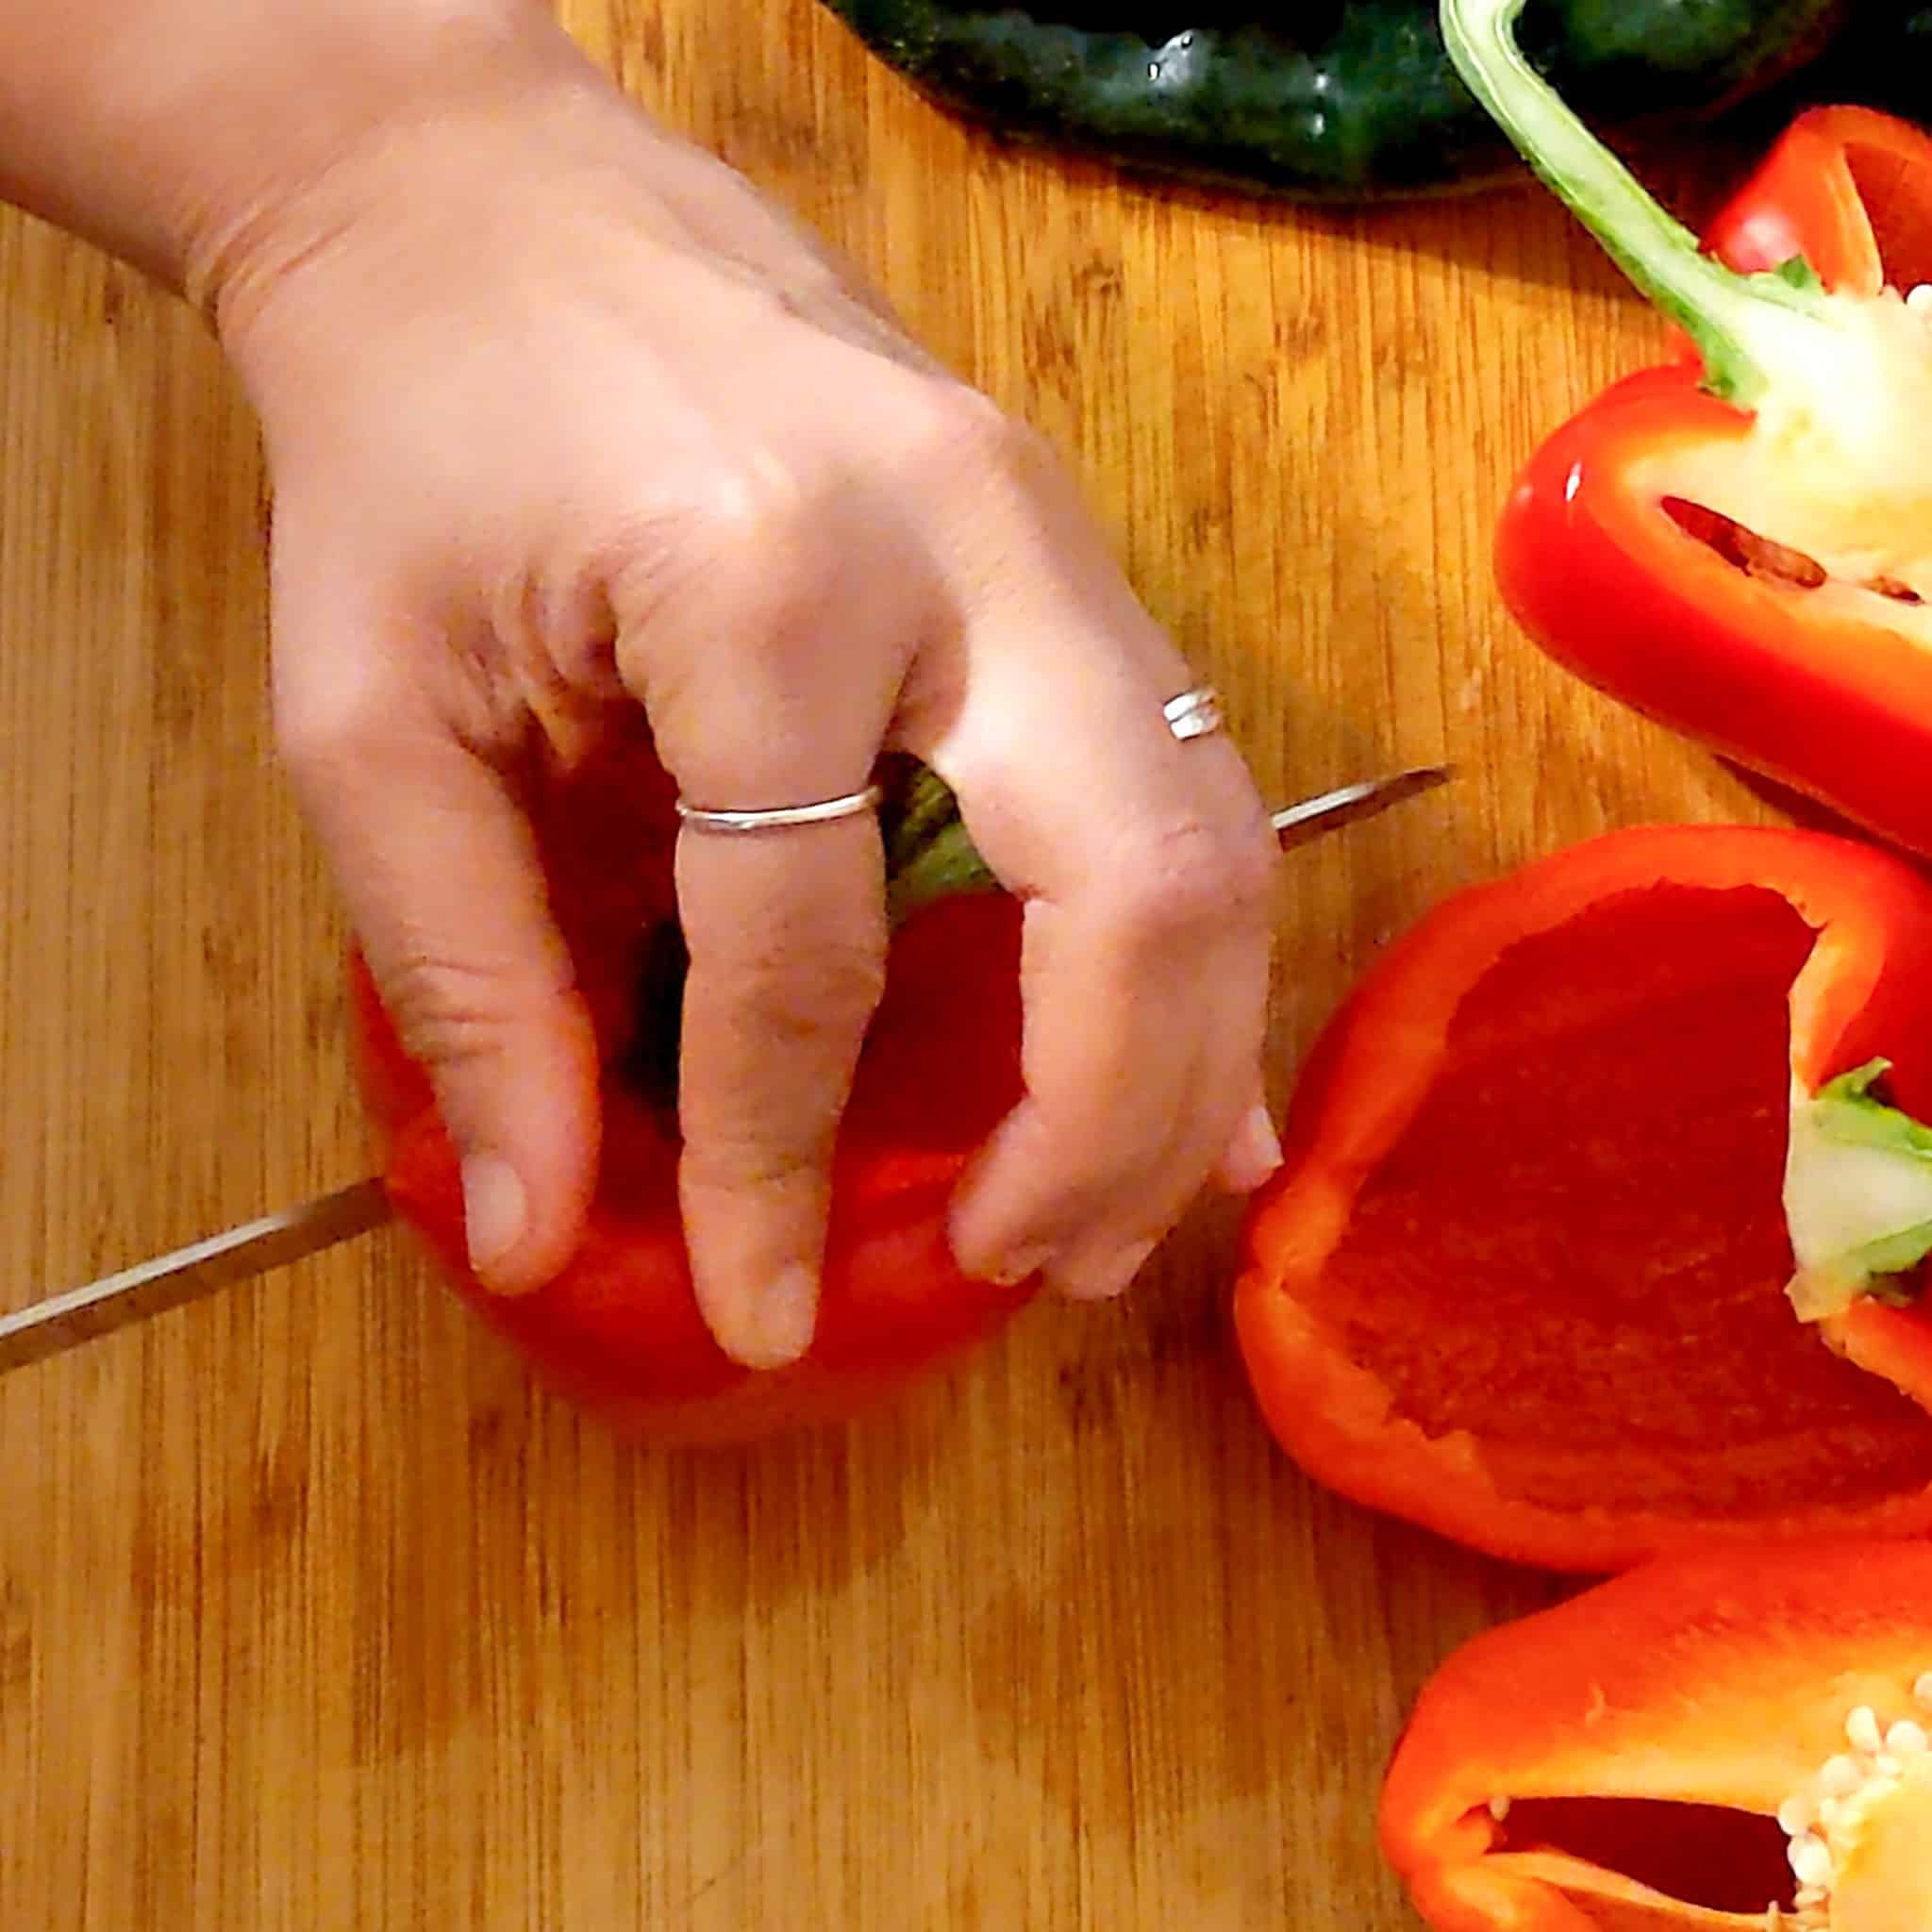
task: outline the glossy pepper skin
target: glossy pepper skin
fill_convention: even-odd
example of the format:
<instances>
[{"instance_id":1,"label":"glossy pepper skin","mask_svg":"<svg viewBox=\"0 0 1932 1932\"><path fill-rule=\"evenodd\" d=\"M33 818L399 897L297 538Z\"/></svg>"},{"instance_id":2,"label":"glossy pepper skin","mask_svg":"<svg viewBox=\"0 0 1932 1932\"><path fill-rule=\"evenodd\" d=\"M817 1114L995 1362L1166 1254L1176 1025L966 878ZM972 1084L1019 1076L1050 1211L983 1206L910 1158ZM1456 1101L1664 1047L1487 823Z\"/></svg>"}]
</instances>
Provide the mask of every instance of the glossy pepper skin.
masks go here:
<instances>
[{"instance_id":1,"label":"glossy pepper skin","mask_svg":"<svg viewBox=\"0 0 1932 1932\"><path fill-rule=\"evenodd\" d=\"M1006 135L1106 159L1133 170L1298 199L1352 202L1430 193L1496 178L1509 169L1509 150L1457 75L1444 51L1433 0L1357 0L1300 8L1103 6L1089 0L1031 0L1020 7L955 0L826 0L875 53L948 107ZM1704 114L1802 64L1824 43L1840 9L1830 0L1548 0L1527 24L1532 53L1583 104L1625 126Z\"/></svg>"},{"instance_id":2,"label":"glossy pepper skin","mask_svg":"<svg viewBox=\"0 0 1932 1932\"><path fill-rule=\"evenodd\" d=\"M673 791L644 740L628 740L560 780L539 785L527 802L558 920L594 1026L600 1063L584 1071L601 1096L602 1158L587 1237L564 1272L538 1293L508 1300L487 1293L466 1265L459 1170L422 1070L408 1057L360 961L351 960L350 985L358 1073L389 1191L401 1218L425 1239L456 1292L558 1389L621 1428L681 1442L737 1441L791 1426L842 1420L991 1336L1031 1296L1034 1284L998 1287L960 1276L945 1244L945 1203L967 1159L1019 1094L1018 907L984 891L941 900L915 912L894 932L885 994L867 1039L835 1158L832 1223L816 1340L803 1360L780 1371L750 1372L724 1357L704 1325L692 1295L676 1204L675 1104L640 1067L667 1061L661 1033L674 1015L678 985L639 986L646 936L664 932L672 916Z\"/></svg>"},{"instance_id":3,"label":"glossy pepper skin","mask_svg":"<svg viewBox=\"0 0 1932 1932\"><path fill-rule=\"evenodd\" d=\"M1932 1785L1915 1747L1932 1717L1932 1543L1830 1542L1747 1548L1645 1566L1539 1615L1486 1632L1452 1656L1421 1692L1388 1770L1379 1818L1382 1851L1436 1932L1601 1932L1605 1926L1660 1932L1763 1932L1768 1925L1828 1924L1834 1932L1910 1932L1932 1924ZM1885 1798L1869 1783L1838 1825L1805 1828L1825 1797L1876 1770L1874 1735L1899 1742L1907 1774ZM1780 1807L1798 1837L1836 1841L1824 1898L1799 1905L1795 1861L1819 1874L1820 1853L1793 1855Z\"/></svg>"},{"instance_id":4,"label":"glossy pepper skin","mask_svg":"<svg viewBox=\"0 0 1932 1932\"><path fill-rule=\"evenodd\" d=\"M1932 885L1878 850L1819 833L1743 827L1667 826L1613 832L1451 897L1388 949L1327 1026L1306 1065L1288 1111L1285 1165L1250 1205L1234 1304L1239 1341L1255 1394L1274 1435L1311 1475L1346 1494L1494 1555L1558 1569L1608 1573L1663 1552L1802 1535L1932 1530L1932 1322L1865 1298L1818 1331L1797 1321L1783 1291L1792 1267L1781 1190L1791 1082L1808 1091L1872 1057L1890 1057L1896 1105L1923 1119L1932 1091Z\"/></svg>"},{"instance_id":5,"label":"glossy pepper skin","mask_svg":"<svg viewBox=\"0 0 1932 1932\"><path fill-rule=\"evenodd\" d=\"M1621 381L1555 434L1522 471L1498 523L1494 558L1500 590L1514 616L1547 653L1595 688L1908 848L1932 853L1932 633L1925 606L1840 586L1830 592L1740 564L1685 528L1664 506L1677 477L1692 500L1691 468L1730 446L1743 462L1751 415L1707 391L1697 358L1690 356ZM1932 276L1932 139L1899 121L1860 108L1825 108L1804 114L1705 233L1710 253L1743 273L1772 269L1801 256L1828 289L1874 295L1884 283L1906 290Z\"/></svg>"}]
</instances>

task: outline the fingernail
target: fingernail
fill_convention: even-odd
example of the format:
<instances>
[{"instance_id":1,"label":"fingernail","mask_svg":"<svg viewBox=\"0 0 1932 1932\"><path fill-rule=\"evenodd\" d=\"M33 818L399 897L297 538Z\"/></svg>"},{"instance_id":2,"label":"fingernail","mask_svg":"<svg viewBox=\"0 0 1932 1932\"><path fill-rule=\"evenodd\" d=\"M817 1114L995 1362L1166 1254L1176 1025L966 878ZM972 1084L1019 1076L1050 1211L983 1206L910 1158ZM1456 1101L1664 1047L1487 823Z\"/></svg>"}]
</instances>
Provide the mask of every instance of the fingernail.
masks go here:
<instances>
[{"instance_id":1,"label":"fingernail","mask_svg":"<svg viewBox=\"0 0 1932 1932\"><path fill-rule=\"evenodd\" d=\"M1018 1285L1041 1271L1050 1259L1052 1251L1041 1244L1020 1249L981 1273L978 1277L997 1286L1009 1287Z\"/></svg>"},{"instance_id":2,"label":"fingernail","mask_svg":"<svg viewBox=\"0 0 1932 1932\"><path fill-rule=\"evenodd\" d=\"M1242 1118L1220 1165L1226 1189L1239 1194L1255 1191L1281 1166L1283 1156L1280 1141L1267 1106L1258 1104Z\"/></svg>"},{"instance_id":3,"label":"fingernail","mask_svg":"<svg viewBox=\"0 0 1932 1932\"><path fill-rule=\"evenodd\" d=\"M783 1268L757 1302L753 1314L755 1327L741 1358L754 1369L773 1369L785 1366L802 1357L811 1343L817 1312L818 1283L811 1270L795 1262Z\"/></svg>"},{"instance_id":4,"label":"fingernail","mask_svg":"<svg viewBox=\"0 0 1932 1932\"><path fill-rule=\"evenodd\" d=\"M521 1242L526 1227L527 1205L525 1188L514 1169L497 1155L478 1154L467 1157L460 1166L466 1236L471 1266L487 1287L492 1287L489 1274Z\"/></svg>"},{"instance_id":5,"label":"fingernail","mask_svg":"<svg viewBox=\"0 0 1932 1932\"><path fill-rule=\"evenodd\" d=\"M1100 1261L1056 1275L1054 1285L1058 1292L1069 1300L1098 1301L1115 1298L1124 1292L1159 1243L1155 1240L1130 1244Z\"/></svg>"}]
</instances>

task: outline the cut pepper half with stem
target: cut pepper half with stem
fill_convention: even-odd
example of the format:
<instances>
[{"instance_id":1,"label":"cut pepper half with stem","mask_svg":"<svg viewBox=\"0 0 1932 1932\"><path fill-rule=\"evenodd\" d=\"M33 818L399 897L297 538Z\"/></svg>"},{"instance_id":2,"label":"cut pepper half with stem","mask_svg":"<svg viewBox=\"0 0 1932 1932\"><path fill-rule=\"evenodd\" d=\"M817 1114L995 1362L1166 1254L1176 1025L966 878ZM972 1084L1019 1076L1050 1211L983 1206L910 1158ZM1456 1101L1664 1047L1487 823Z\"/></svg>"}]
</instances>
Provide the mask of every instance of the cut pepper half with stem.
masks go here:
<instances>
[{"instance_id":1,"label":"cut pepper half with stem","mask_svg":"<svg viewBox=\"0 0 1932 1932\"><path fill-rule=\"evenodd\" d=\"M1676 328L1690 354L1617 384L1553 436L1525 465L1499 519L1494 558L1504 601L1543 650L1590 683L1683 733L1911 848L1932 848L1932 298L1911 293L1932 275L1932 139L1870 109L1823 108L1803 116L1709 230L1708 248L1660 208L1520 56L1511 35L1522 0L1443 0L1444 37L1463 76L1531 163Z\"/></svg>"},{"instance_id":2,"label":"cut pepper half with stem","mask_svg":"<svg viewBox=\"0 0 1932 1932\"><path fill-rule=\"evenodd\" d=\"M1383 1852L1438 1932L1924 1932L1932 1912L1932 1543L1829 1542L1753 1548L1648 1565L1537 1616L1487 1632L1452 1656L1422 1691L1388 1770L1379 1821Z\"/></svg>"},{"instance_id":3,"label":"cut pepper half with stem","mask_svg":"<svg viewBox=\"0 0 1932 1932\"><path fill-rule=\"evenodd\" d=\"M1729 825L1624 830L1572 847L1445 901L1383 954L1319 1039L1291 1098L1284 1166L1250 1206L1234 1306L1249 1379L1274 1435L1309 1474L1344 1493L1498 1556L1568 1570L1610 1572L1667 1551L1817 1534L1932 1531L1932 1322L1920 1294L1932 1203L1914 1142L1932 1108L1932 884L1876 847L1815 832ZM1791 1290L1808 1268L1842 1290L1798 1317Z\"/></svg>"}]
</instances>

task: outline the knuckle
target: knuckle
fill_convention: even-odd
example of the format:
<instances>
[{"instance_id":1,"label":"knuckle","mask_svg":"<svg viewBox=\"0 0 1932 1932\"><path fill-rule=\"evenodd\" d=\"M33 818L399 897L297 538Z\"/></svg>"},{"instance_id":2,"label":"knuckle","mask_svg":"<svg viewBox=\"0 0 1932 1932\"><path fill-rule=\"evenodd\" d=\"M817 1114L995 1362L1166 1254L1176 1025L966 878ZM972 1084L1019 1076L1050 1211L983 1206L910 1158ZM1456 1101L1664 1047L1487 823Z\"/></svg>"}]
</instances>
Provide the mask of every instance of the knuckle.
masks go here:
<instances>
[{"instance_id":1,"label":"knuckle","mask_svg":"<svg viewBox=\"0 0 1932 1932\"><path fill-rule=\"evenodd\" d=\"M837 507L830 479L801 459L720 454L675 508L658 510L643 526L620 532L609 575L620 631L634 640L659 632L668 622L675 632L695 625L707 641L725 635L756 640L782 627L785 616L825 594L838 546L826 541Z\"/></svg>"},{"instance_id":2,"label":"knuckle","mask_svg":"<svg viewBox=\"0 0 1932 1932\"><path fill-rule=\"evenodd\" d=\"M687 1132L680 1156L681 1177L685 1186L716 1194L779 1193L795 1190L803 1179L828 1165L836 1130L836 1110L824 1109L822 1116L803 1122L707 1120L702 1128Z\"/></svg>"},{"instance_id":3,"label":"knuckle","mask_svg":"<svg viewBox=\"0 0 1932 1932\"><path fill-rule=\"evenodd\" d=\"M275 708L274 729L278 759L300 790L308 791L331 781L337 774L357 765L382 721L383 709L360 685L345 684L329 693L305 692L300 702L282 700Z\"/></svg>"},{"instance_id":4,"label":"knuckle","mask_svg":"<svg viewBox=\"0 0 1932 1932\"><path fill-rule=\"evenodd\" d=\"M1274 833L1258 809L1251 822L1225 841L1222 906L1241 924L1260 930L1271 924L1281 871L1281 854Z\"/></svg>"},{"instance_id":5,"label":"knuckle","mask_svg":"<svg viewBox=\"0 0 1932 1932\"><path fill-rule=\"evenodd\" d=\"M383 1002L407 1053L446 1077L461 1078L468 1071L502 1058L528 1019L525 1005L500 974L454 958L414 956L391 967L380 975Z\"/></svg>"},{"instance_id":6,"label":"knuckle","mask_svg":"<svg viewBox=\"0 0 1932 1932\"><path fill-rule=\"evenodd\" d=\"M774 940L737 949L715 968L718 986L740 1028L782 1049L804 1050L860 1031L879 1002L886 981L884 945L854 935L824 940L792 948Z\"/></svg>"},{"instance_id":7,"label":"knuckle","mask_svg":"<svg viewBox=\"0 0 1932 1932\"><path fill-rule=\"evenodd\" d=\"M1247 831L1233 835L1191 816L1155 824L1128 839L1124 850L1117 853L1113 874L1116 913L1125 937L1156 944L1177 935L1265 926L1271 908L1277 854L1263 834Z\"/></svg>"},{"instance_id":8,"label":"knuckle","mask_svg":"<svg viewBox=\"0 0 1932 1932\"><path fill-rule=\"evenodd\" d=\"M990 476L1016 484L1030 484L1048 473L1057 462L1044 438L982 392L949 378L923 378L921 405L902 412L902 429L910 469L943 480L967 475L979 480Z\"/></svg>"},{"instance_id":9,"label":"knuckle","mask_svg":"<svg viewBox=\"0 0 1932 1932\"><path fill-rule=\"evenodd\" d=\"M691 507L686 525L691 555L701 567L735 566L763 575L796 566L810 554L814 533L821 527L827 492L825 481L801 463L754 456L724 462Z\"/></svg>"},{"instance_id":10,"label":"knuckle","mask_svg":"<svg viewBox=\"0 0 1932 1932\"><path fill-rule=\"evenodd\" d=\"M325 804L337 818L346 801L370 795L379 778L395 790L416 777L451 741L486 755L513 739L518 726L513 682L499 658L466 641L434 650L308 652L306 662L289 668L280 639L272 720L276 758L309 808Z\"/></svg>"},{"instance_id":11,"label":"knuckle","mask_svg":"<svg viewBox=\"0 0 1932 1932\"><path fill-rule=\"evenodd\" d=\"M711 994L714 1025L705 1028L717 1052L704 1055L685 1088L687 1177L719 1187L765 1188L828 1161L859 1043L884 987L884 950L853 941L791 953L774 943L736 951L716 974Z\"/></svg>"}]
</instances>

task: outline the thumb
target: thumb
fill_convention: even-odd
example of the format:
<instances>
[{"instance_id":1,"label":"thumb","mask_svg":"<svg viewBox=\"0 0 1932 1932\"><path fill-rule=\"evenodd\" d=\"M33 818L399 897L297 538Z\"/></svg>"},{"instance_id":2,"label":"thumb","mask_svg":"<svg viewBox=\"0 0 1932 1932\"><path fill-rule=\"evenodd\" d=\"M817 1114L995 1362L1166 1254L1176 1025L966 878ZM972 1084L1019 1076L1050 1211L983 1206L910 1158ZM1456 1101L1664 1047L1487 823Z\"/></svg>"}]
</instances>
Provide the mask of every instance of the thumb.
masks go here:
<instances>
[{"instance_id":1,"label":"thumb","mask_svg":"<svg viewBox=\"0 0 1932 1932\"><path fill-rule=\"evenodd\" d=\"M285 760L334 873L371 971L404 1047L425 1069L460 1162L471 1267L487 1289L508 1295L536 1290L563 1268L582 1236L597 1159L596 1046L565 946L549 914L541 865L529 827L502 775L431 717L413 720L392 703L329 708L314 716L278 674L278 728Z\"/></svg>"}]
</instances>

